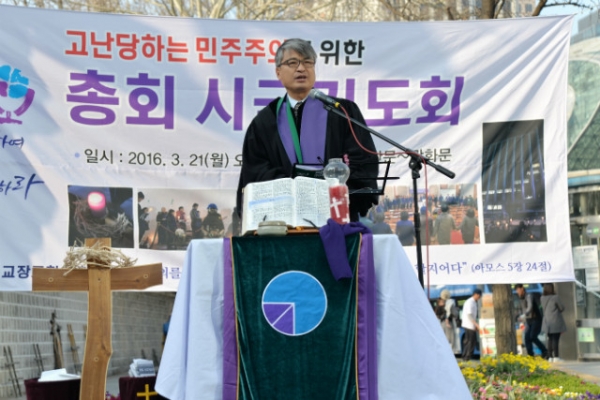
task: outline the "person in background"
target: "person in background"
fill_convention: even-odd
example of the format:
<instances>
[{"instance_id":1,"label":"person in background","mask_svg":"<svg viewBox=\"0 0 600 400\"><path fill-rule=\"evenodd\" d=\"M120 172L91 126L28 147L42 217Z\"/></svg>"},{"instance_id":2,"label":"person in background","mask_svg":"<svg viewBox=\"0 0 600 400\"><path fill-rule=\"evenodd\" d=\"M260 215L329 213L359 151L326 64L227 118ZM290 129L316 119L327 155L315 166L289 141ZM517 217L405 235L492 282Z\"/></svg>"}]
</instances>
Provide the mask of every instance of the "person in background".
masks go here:
<instances>
[{"instance_id":1,"label":"person in background","mask_svg":"<svg viewBox=\"0 0 600 400\"><path fill-rule=\"evenodd\" d=\"M466 214L461 223L460 228L461 233L464 244L471 244L474 242L476 226L478 226L478 221L476 217L473 209L468 209Z\"/></svg>"},{"instance_id":2,"label":"person in background","mask_svg":"<svg viewBox=\"0 0 600 400\"><path fill-rule=\"evenodd\" d=\"M182 229L186 230L186 214L183 206L180 206L175 214L176 219L177 221L178 227L182 227Z\"/></svg>"},{"instance_id":3,"label":"person in background","mask_svg":"<svg viewBox=\"0 0 600 400\"><path fill-rule=\"evenodd\" d=\"M167 240L167 249L175 249L175 232L177 228L177 221L175 216L175 212L173 209L169 209L166 220Z\"/></svg>"},{"instance_id":4,"label":"person in background","mask_svg":"<svg viewBox=\"0 0 600 400\"><path fill-rule=\"evenodd\" d=\"M440 296L445 302L445 308L447 316L447 323L443 327L446 337L455 355L460 353L460 344L458 338L456 334L457 323L459 318L459 311L456 305L455 300L451 298L450 290L445 289L441 292Z\"/></svg>"},{"instance_id":5,"label":"person in background","mask_svg":"<svg viewBox=\"0 0 600 400\"><path fill-rule=\"evenodd\" d=\"M197 239L202 238L202 232L201 228L202 224L202 220L200 215L200 211L198 209L198 203L194 203L192 207L192 209L190 213L191 220L192 238Z\"/></svg>"},{"instance_id":6,"label":"person in background","mask_svg":"<svg viewBox=\"0 0 600 400\"><path fill-rule=\"evenodd\" d=\"M448 320L446 311L445 306L445 300L441 298L439 298L436 302L436 307L434 308L434 312L442 327L443 330L448 323Z\"/></svg>"},{"instance_id":7,"label":"person in background","mask_svg":"<svg viewBox=\"0 0 600 400\"><path fill-rule=\"evenodd\" d=\"M403 246L411 246L415 241L415 229L413 223L409 219L409 213L406 211L402 211L400 215L400 219L396 225L395 232Z\"/></svg>"},{"instance_id":8,"label":"person in background","mask_svg":"<svg viewBox=\"0 0 600 400\"><path fill-rule=\"evenodd\" d=\"M241 221L236 207L234 207L232 215L232 220L227 229L226 236L229 237L233 237L240 236L241 234Z\"/></svg>"},{"instance_id":9,"label":"person in background","mask_svg":"<svg viewBox=\"0 0 600 400\"><path fill-rule=\"evenodd\" d=\"M429 211L428 207L422 207L419 214L420 220L420 237L422 245L431 245L431 237L433 236L433 232L434 220ZM416 230L415 233L416 236Z\"/></svg>"},{"instance_id":10,"label":"person in background","mask_svg":"<svg viewBox=\"0 0 600 400\"><path fill-rule=\"evenodd\" d=\"M479 330L479 326L477 321L478 311L478 302L481 297L482 293L480 289L475 289L472 296L467 299L463 305L462 326L464 330L464 345L462 357L464 362L469 362L472 356L477 342L477 333Z\"/></svg>"},{"instance_id":11,"label":"person in background","mask_svg":"<svg viewBox=\"0 0 600 400\"><path fill-rule=\"evenodd\" d=\"M139 216L142 212L142 208L141 203L145 198L145 196L143 192L139 191L137 195L138 207L138 219L139 217Z\"/></svg>"},{"instance_id":12,"label":"person in background","mask_svg":"<svg viewBox=\"0 0 600 400\"><path fill-rule=\"evenodd\" d=\"M147 240L143 240L145 234L149 229L149 223L147 219L149 215L149 207L144 207L138 215L138 235L139 235L138 239L140 248L148 248L146 241Z\"/></svg>"},{"instance_id":13,"label":"person in background","mask_svg":"<svg viewBox=\"0 0 600 400\"><path fill-rule=\"evenodd\" d=\"M537 293L527 293L522 283L515 285L515 289L520 299L521 305L521 314L519 318L521 320L525 320L525 325L524 340L528 355L534 356L533 343L540 349L543 358L547 358L547 349L538 337L541 331L542 325L542 314L539 296Z\"/></svg>"},{"instance_id":14,"label":"person in background","mask_svg":"<svg viewBox=\"0 0 600 400\"><path fill-rule=\"evenodd\" d=\"M216 204L212 203L207 206L208 213L203 222L202 228L203 234L205 238L221 238L224 236L225 230L224 224L222 220L221 214L218 212L218 208Z\"/></svg>"},{"instance_id":15,"label":"person in background","mask_svg":"<svg viewBox=\"0 0 600 400\"><path fill-rule=\"evenodd\" d=\"M133 198L130 197L124 201L120 205L120 211L124 213L128 220L133 223L134 219L133 208ZM142 210L141 202L145 199L143 192L139 191L137 195L138 207L138 218L141 214Z\"/></svg>"},{"instance_id":16,"label":"person in background","mask_svg":"<svg viewBox=\"0 0 600 400\"><path fill-rule=\"evenodd\" d=\"M547 342L548 346L548 354L550 362L558 362L562 360L559 357L559 343L560 335L567 330L566 324L562 314L566 307L555 292L553 283L547 283L543 285L543 293L541 297L541 305L543 310L542 331L546 333L548 338Z\"/></svg>"},{"instance_id":17,"label":"person in background","mask_svg":"<svg viewBox=\"0 0 600 400\"><path fill-rule=\"evenodd\" d=\"M168 215L166 207L162 207L156 218L157 225L158 243L160 245L166 245L168 240L167 219L167 215Z\"/></svg>"},{"instance_id":18,"label":"person in background","mask_svg":"<svg viewBox=\"0 0 600 400\"><path fill-rule=\"evenodd\" d=\"M435 220L434 223L434 234L437 238L438 243L441 245L447 245L451 243L451 235L452 231L456 229L454 218L449 214L449 209L448 205L444 204L441 207L441 212Z\"/></svg>"},{"instance_id":19,"label":"person in background","mask_svg":"<svg viewBox=\"0 0 600 400\"><path fill-rule=\"evenodd\" d=\"M373 222L369 217L365 216L359 216L359 222L363 224L365 226L370 229L372 229L373 226Z\"/></svg>"},{"instance_id":20,"label":"person in background","mask_svg":"<svg viewBox=\"0 0 600 400\"><path fill-rule=\"evenodd\" d=\"M373 234L391 234L393 233L389 225L385 221L385 214L382 212L376 212L374 216L374 223L372 227L369 229L371 229Z\"/></svg>"}]
</instances>

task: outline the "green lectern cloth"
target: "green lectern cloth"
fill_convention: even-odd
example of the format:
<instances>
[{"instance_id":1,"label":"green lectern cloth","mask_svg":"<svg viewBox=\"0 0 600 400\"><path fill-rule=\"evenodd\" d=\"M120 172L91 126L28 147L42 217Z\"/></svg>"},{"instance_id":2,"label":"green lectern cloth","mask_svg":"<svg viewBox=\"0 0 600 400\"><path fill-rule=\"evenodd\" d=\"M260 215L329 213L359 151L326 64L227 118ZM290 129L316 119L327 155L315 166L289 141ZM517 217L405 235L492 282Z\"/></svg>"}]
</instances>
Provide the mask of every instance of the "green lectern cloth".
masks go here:
<instances>
[{"instance_id":1,"label":"green lectern cloth","mask_svg":"<svg viewBox=\"0 0 600 400\"><path fill-rule=\"evenodd\" d=\"M312 400L317 399L357 399L356 338L357 298L357 270L361 241L361 235L352 235L345 238L349 262L354 273L353 278L336 281L331 273L320 237L315 235L292 237L253 237L233 238L231 244L233 291L236 316L236 336L238 348L236 397L241 400L260 399Z\"/></svg>"}]
</instances>

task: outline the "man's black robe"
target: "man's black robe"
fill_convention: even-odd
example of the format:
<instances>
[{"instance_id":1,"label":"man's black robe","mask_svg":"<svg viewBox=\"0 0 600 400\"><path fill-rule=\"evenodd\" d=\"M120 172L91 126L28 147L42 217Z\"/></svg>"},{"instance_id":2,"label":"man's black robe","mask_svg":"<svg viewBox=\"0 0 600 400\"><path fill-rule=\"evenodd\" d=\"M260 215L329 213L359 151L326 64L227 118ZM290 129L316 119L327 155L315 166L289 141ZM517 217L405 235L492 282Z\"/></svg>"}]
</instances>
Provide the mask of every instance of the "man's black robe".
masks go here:
<instances>
[{"instance_id":1,"label":"man's black robe","mask_svg":"<svg viewBox=\"0 0 600 400\"><path fill-rule=\"evenodd\" d=\"M293 165L288 156L283 145L278 132L276 112L279 97L261 110L248 127L244 141L242 166L237 193L237 209L242 210L243 201L242 190L249 183L265 181L282 178L292 177ZM354 190L367 187L375 189L377 188L378 160L377 155L368 153L360 148L353 136L347 120L330 112L327 118L324 165L331 158L344 158L344 154L348 156L351 173L347 184L351 192ZM350 216L352 221L358 221L358 214L365 215L370 207L378 202L377 195L359 194L350 194ZM369 132L353 124L354 130L358 139L363 146L369 150L376 151L372 138ZM346 110L351 117L364 124L364 119L358 107L354 102L343 99L336 99Z\"/></svg>"}]
</instances>

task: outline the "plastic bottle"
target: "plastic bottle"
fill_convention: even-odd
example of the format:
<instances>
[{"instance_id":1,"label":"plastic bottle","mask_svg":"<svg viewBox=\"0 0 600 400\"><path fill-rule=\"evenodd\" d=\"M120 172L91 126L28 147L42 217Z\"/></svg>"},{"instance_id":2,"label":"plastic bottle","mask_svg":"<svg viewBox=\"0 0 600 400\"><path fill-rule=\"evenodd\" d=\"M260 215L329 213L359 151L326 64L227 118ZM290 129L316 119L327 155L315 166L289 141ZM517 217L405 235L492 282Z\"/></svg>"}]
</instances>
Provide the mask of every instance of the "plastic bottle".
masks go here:
<instances>
[{"instance_id":1,"label":"plastic bottle","mask_svg":"<svg viewBox=\"0 0 600 400\"><path fill-rule=\"evenodd\" d=\"M322 173L329 184L330 210L332 219L340 224L349 223L350 221L349 210L349 194L346 182L350 174L350 168L343 162L341 158L331 158Z\"/></svg>"}]
</instances>

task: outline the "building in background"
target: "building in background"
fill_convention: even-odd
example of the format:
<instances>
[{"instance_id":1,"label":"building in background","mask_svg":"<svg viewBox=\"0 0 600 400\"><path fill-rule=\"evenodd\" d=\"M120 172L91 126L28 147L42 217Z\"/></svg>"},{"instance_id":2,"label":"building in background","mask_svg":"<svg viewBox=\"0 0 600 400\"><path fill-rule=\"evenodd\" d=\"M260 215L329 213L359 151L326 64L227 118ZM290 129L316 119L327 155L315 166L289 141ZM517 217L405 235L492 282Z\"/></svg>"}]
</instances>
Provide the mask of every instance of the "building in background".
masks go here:
<instances>
[{"instance_id":1,"label":"building in background","mask_svg":"<svg viewBox=\"0 0 600 400\"><path fill-rule=\"evenodd\" d=\"M575 339L578 358L600 359L600 282L598 270L598 245L600 234L600 158L598 154L600 150L600 60L600 26L597 12L592 12L577 21L577 32L572 36L569 66L568 111L568 160L569 210L576 279L576 285L572 285L571 294L575 304L577 332ZM591 253L586 251L590 249L595 250Z\"/></svg>"}]
</instances>

